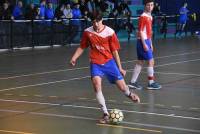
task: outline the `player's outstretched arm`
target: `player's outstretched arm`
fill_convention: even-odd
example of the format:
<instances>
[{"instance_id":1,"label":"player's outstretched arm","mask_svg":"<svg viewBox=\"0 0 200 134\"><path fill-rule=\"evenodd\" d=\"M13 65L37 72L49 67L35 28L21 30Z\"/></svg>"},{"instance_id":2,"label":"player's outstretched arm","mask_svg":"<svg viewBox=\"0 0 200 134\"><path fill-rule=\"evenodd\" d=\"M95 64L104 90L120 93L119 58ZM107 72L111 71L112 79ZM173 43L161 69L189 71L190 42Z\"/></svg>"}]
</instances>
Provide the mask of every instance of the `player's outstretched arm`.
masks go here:
<instances>
[{"instance_id":1,"label":"player's outstretched arm","mask_svg":"<svg viewBox=\"0 0 200 134\"><path fill-rule=\"evenodd\" d=\"M77 59L81 56L84 51L84 49L80 47L78 47L72 57L70 61L70 64L73 66L77 65L76 64Z\"/></svg>"}]
</instances>

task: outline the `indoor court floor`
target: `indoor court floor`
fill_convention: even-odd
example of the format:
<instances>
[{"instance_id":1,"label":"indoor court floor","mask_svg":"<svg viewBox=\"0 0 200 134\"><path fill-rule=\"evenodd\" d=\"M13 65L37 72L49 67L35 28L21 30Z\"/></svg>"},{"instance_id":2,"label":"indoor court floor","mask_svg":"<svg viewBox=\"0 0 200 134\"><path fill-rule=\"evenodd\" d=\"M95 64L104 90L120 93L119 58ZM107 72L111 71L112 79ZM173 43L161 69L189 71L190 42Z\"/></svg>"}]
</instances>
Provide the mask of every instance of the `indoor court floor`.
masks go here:
<instances>
[{"instance_id":1,"label":"indoor court floor","mask_svg":"<svg viewBox=\"0 0 200 134\"><path fill-rule=\"evenodd\" d=\"M98 124L98 120L102 115L96 100L90 79L88 55L87 50L79 59L77 65L73 68L68 64L71 57L77 46L67 47L66 46L53 48L28 50L16 50L13 52L0 52L0 134L157 134L161 133L166 134L200 134L200 39L193 37L187 37L180 39L159 39L154 41L154 55L156 64L155 69L156 80L162 84L162 89L154 91L145 89L143 90L133 90L141 97L141 104L135 104L127 98L117 89L115 85L111 85L105 78L103 81L103 92L109 109L117 108L122 110L125 117L123 122L118 125L102 124ZM120 55L123 67L128 71L125 79L127 83L130 81L133 68L136 60L135 41L128 43L122 41L121 46ZM146 68L144 67L138 81L145 87L147 84Z\"/></svg>"}]
</instances>

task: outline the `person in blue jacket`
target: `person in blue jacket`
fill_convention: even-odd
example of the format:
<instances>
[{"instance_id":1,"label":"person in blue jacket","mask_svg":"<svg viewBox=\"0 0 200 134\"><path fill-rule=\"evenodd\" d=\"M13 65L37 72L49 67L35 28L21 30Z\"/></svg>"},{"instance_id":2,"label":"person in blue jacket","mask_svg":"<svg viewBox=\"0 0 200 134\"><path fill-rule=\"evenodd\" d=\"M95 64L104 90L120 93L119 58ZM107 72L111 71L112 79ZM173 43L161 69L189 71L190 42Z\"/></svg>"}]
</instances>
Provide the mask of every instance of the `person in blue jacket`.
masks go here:
<instances>
[{"instance_id":1,"label":"person in blue jacket","mask_svg":"<svg viewBox=\"0 0 200 134\"><path fill-rule=\"evenodd\" d=\"M23 5L22 1L18 1L16 6L15 6L13 11L12 14L12 19L17 20L24 19L23 6Z\"/></svg>"},{"instance_id":2,"label":"person in blue jacket","mask_svg":"<svg viewBox=\"0 0 200 134\"><path fill-rule=\"evenodd\" d=\"M185 2L183 6L183 7L180 8L179 12L179 16L177 28L176 35L178 33L180 37L182 33L185 28L188 18L188 14L189 10L187 8L187 3Z\"/></svg>"}]
</instances>

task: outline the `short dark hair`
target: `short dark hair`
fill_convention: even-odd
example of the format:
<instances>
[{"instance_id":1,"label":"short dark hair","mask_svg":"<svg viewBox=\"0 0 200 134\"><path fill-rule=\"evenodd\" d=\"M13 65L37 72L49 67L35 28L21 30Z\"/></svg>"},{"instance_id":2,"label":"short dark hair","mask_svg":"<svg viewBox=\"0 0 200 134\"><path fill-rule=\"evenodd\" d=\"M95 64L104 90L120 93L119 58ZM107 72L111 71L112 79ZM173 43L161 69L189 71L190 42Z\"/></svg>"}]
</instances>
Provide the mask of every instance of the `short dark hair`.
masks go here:
<instances>
[{"instance_id":1,"label":"short dark hair","mask_svg":"<svg viewBox=\"0 0 200 134\"><path fill-rule=\"evenodd\" d=\"M99 21L103 19L103 15L99 12L95 12L97 13L93 13L91 16L91 21L95 21L93 20Z\"/></svg>"},{"instance_id":2,"label":"short dark hair","mask_svg":"<svg viewBox=\"0 0 200 134\"><path fill-rule=\"evenodd\" d=\"M154 0L144 0L144 5L148 4L146 3L154 2Z\"/></svg>"}]
</instances>

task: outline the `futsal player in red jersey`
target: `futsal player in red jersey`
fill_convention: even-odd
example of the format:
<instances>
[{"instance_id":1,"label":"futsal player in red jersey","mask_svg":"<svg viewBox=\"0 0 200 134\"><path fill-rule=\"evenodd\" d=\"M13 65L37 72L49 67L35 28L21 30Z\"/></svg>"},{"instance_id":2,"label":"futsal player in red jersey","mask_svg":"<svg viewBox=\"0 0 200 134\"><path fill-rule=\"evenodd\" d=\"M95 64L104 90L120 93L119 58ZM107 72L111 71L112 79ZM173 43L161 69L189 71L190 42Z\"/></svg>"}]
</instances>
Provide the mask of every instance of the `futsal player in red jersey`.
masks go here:
<instances>
[{"instance_id":1,"label":"futsal player in red jersey","mask_svg":"<svg viewBox=\"0 0 200 134\"><path fill-rule=\"evenodd\" d=\"M91 20L93 25L90 27L85 29L79 46L73 55L70 62L72 66L75 66L77 59L79 58L86 48L90 47L90 51L89 53L91 78L93 86L95 91L96 97L97 100L100 105L103 112L103 117L98 121L101 123L108 123L109 119L109 114L106 105L103 93L102 92L102 80L103 76L106 76L110 83L115 83L120 90L129 98L134 102L140 102L140 98L135 94L130 91L128 86L127 86L123 77L125 76L126 72L123 68L122 68L118 51L120 49L120 45L114 30L107 26L103 24L102 20L103 21L101 13L97 13L92 16Z\"/></svg>"},{"instance_id":2,"label":"futsal player in red jersey","mask_svg":"<svg viewBox=\"0 0 200 134\"><path fill-rule=\"evenodd\" d=\"M151 13L154 7L154 1L152 0L144 0L144 11L140 17L139 16L138 29L137 50L137 57L138 59L133 72L130 84L128 86L131 88L135 88L139 90L143 89L142 88L137 82L138 77L141 71L143 65L145 61L146 61L148 65L147 70L148 80L148 84L147 89L149 89L156 90L161 88L161 85L158 83L154 81L154 62L153 53L152 36L152 18Z\"/></svg>"}]
</instances>

